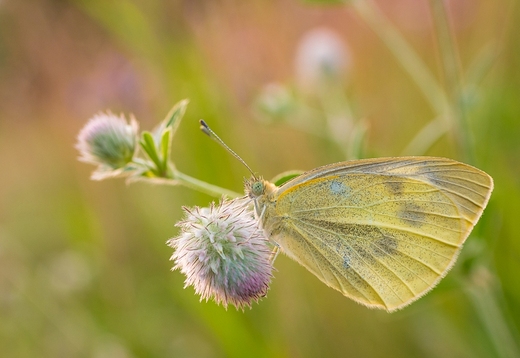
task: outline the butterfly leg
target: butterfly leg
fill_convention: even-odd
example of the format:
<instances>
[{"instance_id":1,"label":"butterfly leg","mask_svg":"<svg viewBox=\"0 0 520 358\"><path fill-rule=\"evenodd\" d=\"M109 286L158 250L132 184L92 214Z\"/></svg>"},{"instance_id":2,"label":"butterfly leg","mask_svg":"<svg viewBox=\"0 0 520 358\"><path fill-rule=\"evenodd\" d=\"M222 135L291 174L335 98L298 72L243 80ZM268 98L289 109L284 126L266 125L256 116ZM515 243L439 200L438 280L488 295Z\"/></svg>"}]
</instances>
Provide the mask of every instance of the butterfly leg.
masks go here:
<instances>
[{"instance_id":1,"label":"butterfly leg","mask_svg":"<svg viewBox=\"0 0 520 358\"><path fill-rule=\"evenodd\" d=\"M278 244L274 243L274 246L271 252L271 254L269 258L269 262L273 265L280 251L280 247Z\"/></svg>"}]
</instances>

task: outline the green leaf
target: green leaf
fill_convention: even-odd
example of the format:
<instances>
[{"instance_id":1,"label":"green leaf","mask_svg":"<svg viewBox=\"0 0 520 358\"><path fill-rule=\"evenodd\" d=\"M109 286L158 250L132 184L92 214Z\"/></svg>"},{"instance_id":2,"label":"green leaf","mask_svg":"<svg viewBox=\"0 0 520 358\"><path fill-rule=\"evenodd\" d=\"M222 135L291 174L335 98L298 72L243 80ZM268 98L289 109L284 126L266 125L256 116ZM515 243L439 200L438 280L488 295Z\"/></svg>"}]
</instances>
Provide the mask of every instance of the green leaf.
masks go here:
<instances>
[{"instance_id":1,"label":"green leaf","mask_svg":"<svg viewBox=\"0 0 520 358\"><path fill-rule=\"evenodd\" d=\"M175 130L178 128L180 121L184 115L186 111L187 105L189 104L189 100L188 99L184 99L175 104L166 117L164 121L166 125L164 126L173 128L172 129L172 134L174 134Z\"/></svg>"},{"instance_id":2,"label":"green leaf","mask_svg":"<svg viewBox=\"0 0 520 358\"><path fill-rule=\"evenodd\" d=\"M157 152L157 148L153 137L150 132L144 131L142 134L142 138L140 144L143 149L148 156L155 164L159 172L162 172L164 168L159 156Z\"/></svg>"},{"instance_id":3,"label":"green leaf","mask_svg":"<svg viewBox=\"0 0 520 358\"><path fill-rule=\"evenodd\" d=\"M171 128L171 138L172 138L180 124L180 122L186 111L189 101L188 99L184 99L175 104L172 108L168 113L164 119L154 131L154 137L156 138L156 142L159 142L159 139L162 139L163 133L167 128Z\"/></svg>"},{"instance_id":4,"label":"green leaf","mask_svg":"<svg viewBox=\"0 0 520 358\"><path fill-rule=\"evenodd\" d=\"M282 185L288 181L302 174L304 172L300 170L291 170L293 171L289 171L283 172L274 177L271 181L271 182L277 186L281 186Z\"/></svg>"},{"instance_id":5,"label":"green leaf","mask_svg":"<svg viewBox=\"0 0 520 358\"><path fill-rule=\"evenodd\" d=\"M160 159L161 165L159 169L164 175L167 167L170 156L170 151L172 144L173 136L180 124L181 120L185 113L189 100L185 99L175 104L164 119L156 128L153 132L153 139L155 143L156 149L160 151L161 155Z\"/></svg>"},{"instance_id":6,"label":"green leaf","mask_svg":"<svg viewBox=\"0 0 520 358\"><path fill-rule=\"evenodd\" d=\"M165 167L166 169L169 158L171 145L171 130L172 129L168 128L163 132L160 144L160 149L162 158L162 162L164 169Z\"/></svg>"}]
</instances>

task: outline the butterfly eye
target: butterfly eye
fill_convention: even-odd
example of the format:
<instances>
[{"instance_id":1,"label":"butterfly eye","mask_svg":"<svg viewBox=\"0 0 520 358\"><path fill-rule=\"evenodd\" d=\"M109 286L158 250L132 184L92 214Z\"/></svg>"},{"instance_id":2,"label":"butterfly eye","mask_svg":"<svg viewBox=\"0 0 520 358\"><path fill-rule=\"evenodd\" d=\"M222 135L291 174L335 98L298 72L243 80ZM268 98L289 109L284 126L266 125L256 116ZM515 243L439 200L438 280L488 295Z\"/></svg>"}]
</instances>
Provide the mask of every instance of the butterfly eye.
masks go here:
<instances>
[{"instance_id":1,"label":"butterfly eye","mask_svg":"<svg viewBox=\"0 0 520 358\"><path fill-rule=\"evenodd\" d=\"M258 181L257 181L255 182L254 182L251 188L251 190L254 196L259 196L263 194L264 190L264 186L262 182Z\"/></svg>"}]
</instances>

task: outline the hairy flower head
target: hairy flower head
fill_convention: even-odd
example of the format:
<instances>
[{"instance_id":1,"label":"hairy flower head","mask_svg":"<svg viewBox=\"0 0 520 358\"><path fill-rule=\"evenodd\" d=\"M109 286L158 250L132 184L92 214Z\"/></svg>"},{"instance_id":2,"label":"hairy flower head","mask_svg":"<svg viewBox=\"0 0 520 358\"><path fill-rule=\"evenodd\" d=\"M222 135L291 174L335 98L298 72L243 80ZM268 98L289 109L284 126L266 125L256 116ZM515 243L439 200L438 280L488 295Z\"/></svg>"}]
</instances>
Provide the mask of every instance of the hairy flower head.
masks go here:
<instances>
[{"instance_id":1,"label":"hairy flower head","mask_svg":"<svg viewBox=\"0 0 520 358\"><path fill-rule=\"evenodd\" d=\"M138 127L137 122L132 118L129 124L123 115L117 116L111 113L99 113L90 119L88 123L83 128L78 135L76 147L80 152L80 160L114 169L122 168L131 161L136 150L137 136Z\"/></svg>"},{"instance_id":2,"label":"hairy flower head","mask_svg":"<svg viewBox=\"0 0 520 358\"><path fill-rule=\"evenodd\" d=\"M174 269L178 269L186 275L185 286L193 286L197 294L201 295L201 300L212 298L218 303L222 303L226 307L230 302L237 308L244 308L265 295L267 291L272 274L272 267L270 259L271 252L268 241L264 236L255 218L248 198L241 198L230 201L224 199L218 204L212 203L209 208L184 208L187 217L176 225L182 229L180 236L171 239L166 243L176 250L171 258L175 263Z\"/></svg>"}]
</instances>

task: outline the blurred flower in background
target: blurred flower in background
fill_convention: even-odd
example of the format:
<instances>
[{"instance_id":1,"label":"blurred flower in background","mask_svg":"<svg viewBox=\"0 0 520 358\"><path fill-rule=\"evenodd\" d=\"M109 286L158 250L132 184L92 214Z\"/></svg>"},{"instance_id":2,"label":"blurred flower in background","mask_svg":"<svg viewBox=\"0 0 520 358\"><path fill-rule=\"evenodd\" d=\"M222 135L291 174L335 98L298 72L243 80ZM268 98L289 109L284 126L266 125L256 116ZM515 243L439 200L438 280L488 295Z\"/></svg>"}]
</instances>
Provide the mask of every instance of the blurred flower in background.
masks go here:
<instances>
[{"instance_id":1,"label":"blurred flower in background","mask_svg":"<svg viewBox=\"0 0 520 358\"><path fill-rule=\"evenodd\" d=\"M369 127L367 122L362 118L358 118L352 109L347 91L348 83L346 82L351 66L351 59L350 52L343 40L337 32L327 27L317 27L305 32L298 43L294 61L295 76L294 81L295 85L291 91L289 86L278 82L269 83L263 87L258 96L255 103L259 114L257 118L264 123L275 122L285 122L293 127L330 141L339 147L344 154L345 159L357 159L363 157L366 133Z\"/></svg>"},{"instance_id":2,"label":"blurred flower in background","mask_svg":"<svg viewBox=\"0 0 520 358\"><path fill-rule=\"evenodd\" d=\"M319 27L309 31L303 36L298 45L295 61L295 68L298 85L305 91L314 92L318 90L325 84L330 81L339 81L344 78L348 70L351 61L349 52L339 35L334 31L325 27Z\"/></svg>"},{"instance_id":3,"label":"blurred flower in background","mask_svg":"<svg viewBox=\"0 0 520 358\"><path fill-rule=\"evenodd\" d=\"M281 83L276 82L272 82L263 87L256 101L257 108L267 116L258 117L262 120L268 121L276 119L281 119L291 113L295 104L291 93L289 89Z\"/></svg>"}]
</instances>

